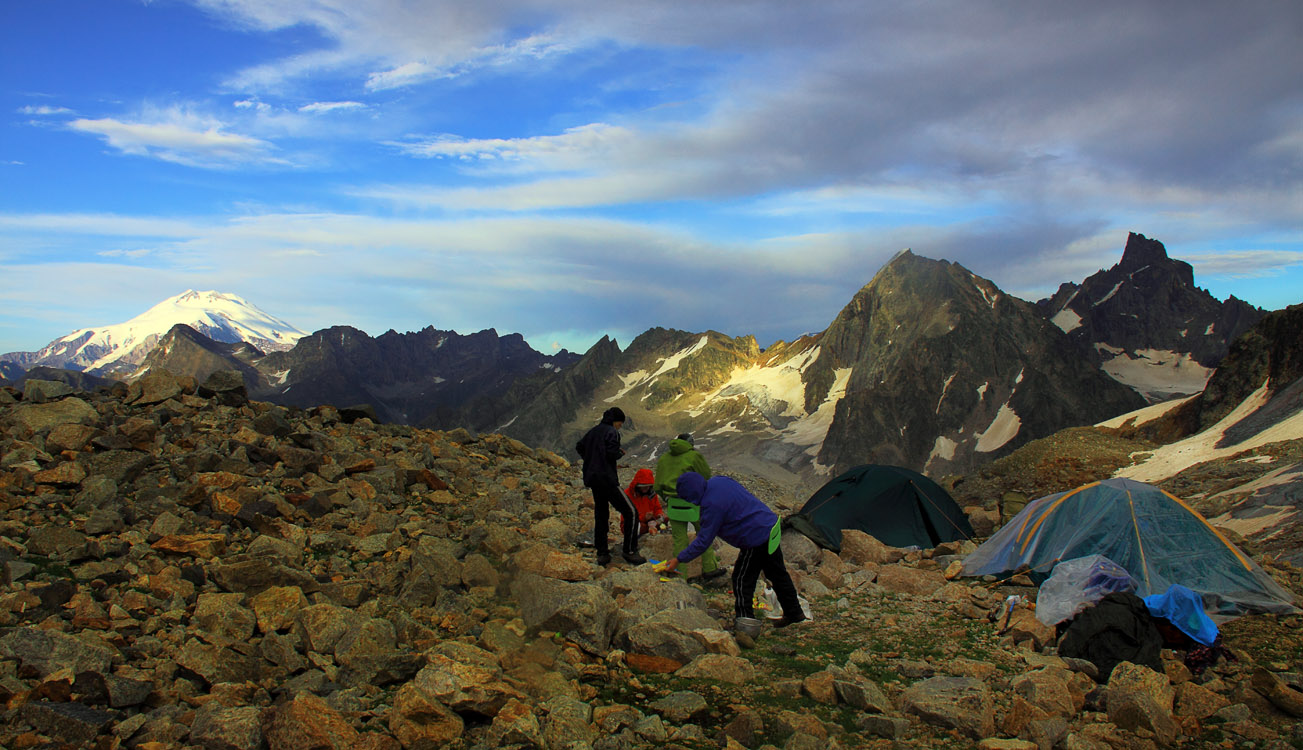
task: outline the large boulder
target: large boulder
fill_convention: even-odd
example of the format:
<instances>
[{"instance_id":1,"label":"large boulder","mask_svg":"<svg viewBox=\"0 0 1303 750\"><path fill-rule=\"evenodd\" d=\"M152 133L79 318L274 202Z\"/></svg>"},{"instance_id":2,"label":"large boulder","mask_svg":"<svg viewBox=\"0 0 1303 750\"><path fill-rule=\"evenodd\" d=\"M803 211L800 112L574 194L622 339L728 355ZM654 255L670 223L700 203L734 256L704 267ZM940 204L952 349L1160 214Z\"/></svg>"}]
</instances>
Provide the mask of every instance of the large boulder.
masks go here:
<instances>
[{"instance_id":1,"label":"large boulder","mask_svg":"<svg viewBox=\"0 0 1303 750\"><path fill-rule=\"evenodd\" d=\"M885 565L877 570L877 583L887 590L892 592L920 596L928 596L940 589L946 582L942 573L936 570L924 570L901 565Z\"/></svg>"},{"instance_id":2,"label":"large boulder","mask_svg":"<svg viewBox=\"0 0 1303 750\"><path fill-rule=\"evenodd\" d=\"M1046 667L1023 675L1013 682L1014 690L1031 704L1052 716L1073 717L1084 707L1085 696L1073 683L1073 673L1066 669L1053 667Z\"/></svg>"},{"instance_id":3,"label":"large boulder","mask_svg":"<svg viewBox=\"0 0 1303 750\"><path fill-rule=\"evenodd\" d=\"M196 712L190 734L190 743L199 746L205 750L260 750L263 746L263 737L261 725L262 710L252 706L224 707L217 701L209 701Z\"/></svg>"},{"instance_id":4,"label":"large boulder","mask_svg":"<svg viewBox=\"0 0 1303 750\"><path fill-rule=\"evenodd\" d=\"M688 679L700 679L737 684L745 684L754 680L757 675L756 667L745 658L720 654L704 654L697 657L675 673L677 677Z\"/></svg>"},{"instance_id":5,"label":"large boulder","mask_svg":"<svg viewBox=\"0 0 1303 750\"><path fill-rule=\"evenodd\" d=\"M871 535L855 529L847 529L842 532L843 536L841 550L839 554L843 560L860 565L879 565L897 562L904 557L905 551L887 545Z\"/></svg>"},{"instance_id":6,"label":"large boulder","mask_svg":"<svg viewBox=\"0 0 1303 750\"><path fill-rule=\"evenodd\" d=\"M291 700L266 710L262 715L261 728L269 750L300 750L307 747L316 750L354 750L359 742L359 734L347 719L328 705L321 699L309 693L300 693Z\"/></svg>"},{"instance_id":7,"label":"large boulder","mask_svg":"<svg viewBox=\"0 0 1303 750\"><path fill-rule=\"evenodd\" d=\"M525 573L516 580L513 591L521 606L521 616L527 628L558 632L590 653L603 654L609 649L615 629L618 610L613 600L600 586L588 583L572 583Z\"/></svg>"},{"instance_id":8,"label":"large boulder","mask_svg":"<svg viewBox=\"0 0 1303 750\"><path fill-rule=\"evenodd\" d=\"M694 631L718 629L716 622L702 609L666 609L649 618L632 626L618 637L619 645L631 652L662 657L685 663L705 653L708 649Z\"/></svg>"},{"instance_id":9,"label":"large boulder","mask_svg":"<svg viewBox=\"0 0 1303 750\"><path fill-rule=\"evenodd\" d=\"M1106 690L1108 717L1112 723L1124 729L1134 731L1143 729L1153 733L1162 745L1172 745L1182 734L1172 715L1175 692L1164 674L1160 674L1146 667L1128 662L1120 662L1110 675Z\"/></svg>"},{"instance_id":10,"label":"large boulder","mask_svg":"<svg viewBox=\"0 0 1303 750\"><path fill-rule=\"evenodd\" d=\"M17 660L22 666L34 670L41 678L66 667L74 673L89 671L103 673L108 672L116 651L110 646L90 637L82 638L55 630L44 630L33 627L17 627L0 636L0 657Z\"/></svg>"},{"instance_id":11,"label":"large boulder","mask_svg":"<svg viewBox=\"0 0 1303 750\"><path fill-rule=\"evenodd\" d=\"M198 596L192 621L199 629L236 641L245 641L253 634L256 622L255 614L242 605L244 595L236 593L203 593Z\"/></svg>"},{"instance_id":12,"label":"large boulder","mask_svg":"<svg viewBox=\"0 0 1303 750\"><path fill-rule=\"evenodd\" d=\"M151 370L130 385L125 402L139 406L144 406L157 404L180 397L188 388L193 390L193 380L181 378L166 370Z\"/></svg>"},{"instance_id":13,"label":"large boulder","mask_svg":"<svg viewBox=\"0 0 1303 750\"><path fill-rule=\"evenodd\" d=\"M36 379L28 379L23 384L23 397L25 402L37 404L45 403L59 399L74 393L74 389L65 382Z\"/></svg>"},{"instance_id":14,"label":"large boulder","mask_svg":"<svg viewBox=\"0 0 1303 750\"><path fill-rule=\"evenodd\" d=\"M460 716L438 700L428 695L413 682L402 686L393 697L388 724L390 731L406 750L432 750L445 747L461 736L464 730L464 721Z\"/></svg>"},{"instance_id":15,"label":"large boulder","mask_svg":"<svg viewBox=\"0 0 1303 750\"><path fill-rule=\"evenodd\" d=\"M972 678L943 676L923 680L912 685L901 694L906 711L919 716L928 723L957 730L975 739L988 738L994 731L995 727L993 695L985 683Z\"/></svg>"},{"instance_id":16,"label":"large boulder","mask_svg":"<svg viewBox=\"0 0 1303 750\"><path fill-rule=\"evenodd\" d=\"M92 424L100 417L95 408L85 401L76 397L69 397L60 400L41 404L21 403L8 410L7 419L14 424L36 433L66 424Z\"/></svg>"},{"instance_id":17,"label":"large boulder","mask_svg":"<svg viewBox=\"0 0 1303 750\"><path fill-rule=\"evenodd\" d=\"M504 681L502 670L495 664L481 660L476 663L463 662L438 653L428 655L428 663L416 676L411 683L428 698L438 702L461 714L468 712L488 717L494 716L510 700L524 698L521 693Z\"/></svg>"}]
</instances>

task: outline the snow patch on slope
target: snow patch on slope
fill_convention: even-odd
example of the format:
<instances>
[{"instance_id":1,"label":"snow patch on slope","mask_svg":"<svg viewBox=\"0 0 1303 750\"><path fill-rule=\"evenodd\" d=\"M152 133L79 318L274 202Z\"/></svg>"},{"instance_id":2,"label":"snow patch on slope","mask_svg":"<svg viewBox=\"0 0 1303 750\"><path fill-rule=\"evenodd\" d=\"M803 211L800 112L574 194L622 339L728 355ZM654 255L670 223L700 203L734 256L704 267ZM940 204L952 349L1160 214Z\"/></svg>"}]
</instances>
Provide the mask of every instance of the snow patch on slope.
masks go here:
<instances>
[{"instance_id":1,"label":"snow patch on slope","mask_svg":"<svg viewBox=\"0 0 1303 750\"><path fill-rule=\"evenodd\" d=\"M1196 397L1192 396L1160 402L1142 408L1110 419L1095 425L1096 427L1111 428L1117 428L1123 426L1128 420L1135 419L1134 426L1142 425L1155 420L1177 407Z\"/></svg>"},{"instance_id":2,"label":"snow patch on slope","mask_svg":"<svg viewBox=\"0 0 1303 750\"><path fill-rule=\"evenodd\" d=\"M1190 354L1150 349L1141 350L1128 354L1103 345L1097 345L1098 350L1116 355L1104 362L1102 367L1108 375L1152 400L1169 398L1174 395L1197 393L1203 390L1212 374L1213 370L1199 364Z\"/></svg>"},{"instance_id":3,"label":"snow patch on slope","mask_svg":"<svg viewBox=\"0 0 1303 750\"><path fill-rule=\"evenodd\" d=\"M1007 401L1002 405L997 414L986 430L977 435L978 440L975 448L976 452L993 452L1006 444L1016 436L1021 426L1021 420Z\"/></svg>"},{"instance_id":4,"label":"snow patch on slope","mask_svg":"<svg viewBox=\"0 0 1303 750\"><path fill-rule=\"evenodd\" d=\"M693 417L701 416L705 406L717 400L745 396L764 413L771 416L800 417L807 416L804 409L805 385L801 378L802 374L818 357L821 348L813 347L780 363L768 365L755 365L745 368L736 368L727 381L712 393L707 395L701 407L690 412ZM778 402L785 404L780 411L775 407Z\"/></svg>"},{"instance_id":5,"label":"snow patch on slope","mask_svg":"<svg viewBox=\"0 0 1303 750\"><path fill-rule=\"evenodd\" d=\"M1092 306L1097 306L1107 301L1112 298L1124 283L1120 281L1110 290L1111 291Z\"/></svg>"},{"instance_id":6,"label":"snow patch on slope","mask_svg":"<svg viewBox=\"0 0 1303 750\"><path fill-rule=\"evenodd\" d=\"M1158 448L1146 461L1117 471L1114 476L1152 483L1161 481L1197 464L1230 456L1240 452L1274 442L1303 439L1303 411L1298 412L1238 444L1218 447L1227 430L1265 405L1270 399L1268 384L1264 383L1229 414L1207 430L1180 441Z\"/></svg>"},{"instance_id":7,"label":"snow patch on slope","mask_svg":"<svg viewBox=\"0 0 1303 750\"><path fill-rule=\"evenodd\" d=\"M800 446L807 446L807 454L815 456L825 440L834 417L837 403L845 396L848 382L853 368L841 368L834 371L834 380L827 398L815 411L790 425L780 433L780 438L786 442ZM816 463L816 469L823 473L828 473L828 467L819 467Z\"/></svg>"},{"instance_id":8,"label":"snow patch on slope","mask_svg":"<svg viewBox=\"0 0 1303 750\"><path fill-rule=\"evenodd\" d=\"M634 388L649 383L656 378L677 368L683 359L703 349L708 344L708 335L703 335L695 344L658 361L662 365L654 372L649 373L645 370L639 370L620 377L623 387L618 393L604 400L607 402L613 402L621 398Z\"/></svg>"},{"instance_id":9,"label":"snow patch on slope","mask_svg":"<svg viewBox=\"0 0 1303 750\"><path fill-rule=\"evenodd\" d=\"M1082 320L1081 316L1071 309L1065 308L1056 314L1050 321L1066 333L1076 329L1082 325Z\"/></svg>"},{"instance_id":10,"label":"snow patch on slope","mask_svg":"<svg viewBox=\"0 0 1303 750\"><path fill-rule=\"evenodd\" d=\"M944 436L937 436L934 446L925 463L925 467L935 459L948 460L952 460L958 443L951 439Z\"/></svg>"}]
</instances>

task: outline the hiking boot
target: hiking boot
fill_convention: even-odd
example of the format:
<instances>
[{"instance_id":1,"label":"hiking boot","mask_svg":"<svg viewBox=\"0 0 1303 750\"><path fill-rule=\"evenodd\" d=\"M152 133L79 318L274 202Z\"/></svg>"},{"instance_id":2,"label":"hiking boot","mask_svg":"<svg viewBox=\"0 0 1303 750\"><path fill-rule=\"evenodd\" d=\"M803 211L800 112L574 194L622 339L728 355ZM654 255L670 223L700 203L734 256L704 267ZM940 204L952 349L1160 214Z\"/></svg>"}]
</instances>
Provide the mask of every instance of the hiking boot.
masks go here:
<instances>
[{"instance_id":1,"label":"hiking boot","mask_svg":"<svg viewBox=\"0 0 1303 750\"><path fill-rule=\"evenodd\" d=\"M792 619L785 616L777 620L773 620L773 628L783 628L806 621L808 619L803 615L798 618Z\"/></svg>"},{"instance_id":2,"label":"hiking boot","mask_svg":"<svg viewBox=\"0 0 1303 750\"><path fill-rule=\"evenodd\" d=\"M633 553L623 553L623 559L630 564L639 565L646 563L647 559L635 552Z\"/></svg>"},{"instance_id":3,"label":"hiking boot","mask_svg":"<svg viewBox=\"0 0 1303 750\"><path fill-rule=\"evenodd\" d=\"M609 565L612 559L610 553L598 553L596 556L596 563L600 566L604 566Z\"/></svg>"},{"instance_id":4,"label":"hiking boot","mask_svg":"<svg viewBox=\"0 0 1303 750\"><path fill-rule=\"evenodd\" d=\"M718 578L727 574L727 569L723 567L719 567L714 570L702 573L702 578L708 580Z\"/></svg>"}]
</instances>

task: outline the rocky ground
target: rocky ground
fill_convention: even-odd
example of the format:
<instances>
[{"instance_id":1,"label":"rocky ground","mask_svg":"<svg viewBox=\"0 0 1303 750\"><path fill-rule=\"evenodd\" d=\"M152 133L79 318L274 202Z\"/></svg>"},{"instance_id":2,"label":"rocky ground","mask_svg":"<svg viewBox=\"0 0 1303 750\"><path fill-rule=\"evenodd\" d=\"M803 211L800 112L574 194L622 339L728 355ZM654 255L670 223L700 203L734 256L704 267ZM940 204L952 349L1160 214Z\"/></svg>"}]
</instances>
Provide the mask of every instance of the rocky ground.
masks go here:
<instances>
[{"instance_id":1,"label":"rocky ground","mask_svg":"<svg viewBox=\"0 0 1303 750\"><path fill-rule=\"evenodd\" d=\"M4 748L490 748L732 748L979 747L996 748L1303 747L1303 660L1297 616L1241 618L1225 629L1237 659L1195 678L1169 653L1164 675L1124 664L1105 687L1089 677L1091 666L1052 655L1053 634L1022 607L998 627L990 618L1008 595L1034 589L947 578L964 546L908 552L850 531L842 555L821 552L797 536L784 541L790 565L814 612L814 621L750 638L730 632L729 591L624 565L600 568L571 542L587 528L591 502L567 460L500 436L376 425L360 410L295 410L246 401L239 378L218 373L201 385L157 371L126 387L87 395L50 383L27 383L25 396L0 388L0 741ZM663 534L643 545L652 558L667 553Z\"/></svg>"}]
</instances>

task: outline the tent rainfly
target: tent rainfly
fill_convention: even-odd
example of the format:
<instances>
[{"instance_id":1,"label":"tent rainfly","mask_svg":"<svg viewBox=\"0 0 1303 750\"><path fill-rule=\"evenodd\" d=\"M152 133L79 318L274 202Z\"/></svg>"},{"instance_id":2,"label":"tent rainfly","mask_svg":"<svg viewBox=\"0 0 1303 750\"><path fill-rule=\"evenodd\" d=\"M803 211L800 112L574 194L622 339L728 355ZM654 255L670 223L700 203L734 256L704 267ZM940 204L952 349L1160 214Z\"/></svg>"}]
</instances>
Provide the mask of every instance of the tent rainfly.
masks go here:
<instances>
[{"instance_id":1,"label":"tent rainfly","mask_svg":"<svg viewBox=\"0 0 1303 750\"><path fill-rule=\"evenodd\" d=\"M1108 479L1035 500L965 560L963 571L966 576L1007 575L1026 566L1035 574L1048 575L1058 562L1095 554L1103 555L1126 569L1138 582L1138 597L1165 593L1171 584L1180 584L1202 595L1207 611L1228 617L1251 612L1294 612L1293 597L1184 501L1154 486L1127 479Z\"/></svg>"},{"instance_id":2,"label":"tent rainfly","mask_svg":"<svg viewBox=\"0 0 1303 750\"><path fill-rule=\"evenodd\" d=\"M804 534L821 547L837 552L841 549L843 529L858 529L891 546L932 548L944 542L971 539L974 533L967 517L948 493L927 477L904 468L884 465L860 465L831 480L813 494L798 512L784 520L783 526Z\"/></svg>"}]
</instances>

